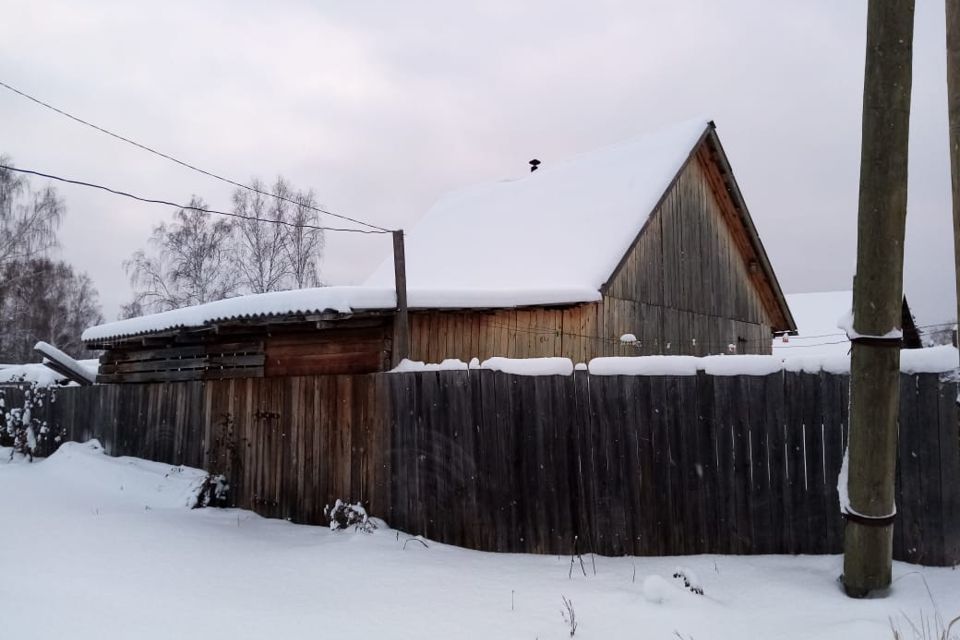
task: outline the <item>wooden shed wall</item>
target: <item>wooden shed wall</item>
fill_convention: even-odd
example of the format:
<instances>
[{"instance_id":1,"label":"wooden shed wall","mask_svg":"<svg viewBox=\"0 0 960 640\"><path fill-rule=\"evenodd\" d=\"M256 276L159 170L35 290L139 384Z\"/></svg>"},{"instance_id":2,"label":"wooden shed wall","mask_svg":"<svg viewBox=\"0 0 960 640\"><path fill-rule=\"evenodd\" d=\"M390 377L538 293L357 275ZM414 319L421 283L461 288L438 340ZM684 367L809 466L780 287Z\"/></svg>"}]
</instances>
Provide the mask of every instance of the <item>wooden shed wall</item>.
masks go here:
<instances>
[{"instance_id":1,"label":"wooden shed wall","mask_svg":"<svg viewBox=\"0 0 960 640\"><path fill-rule=\"evenodd\" d=\"M389 369L389 356L390 342L388 326L379 321L375 325L336 329L308 330L272 335L265 340L265 377L329 374L346 374L369 373Z\"/></svg>"},{"instance_id":2,"label":"wooden shed wall","mask_svg":"<svg viewBox=\"0 0 960 640\"><path fill-rule=\"evenodd\" d=\"M352 318L334 322L303 321L284 324L224 324L216 333L209 331L191 333L187 331L165 338L151 338L146 343L132 339L110 346L101 357L98 381L102 383L138 383L333 374L353 374L370 373L389 369L392 323L388 317L379 316L371 318Z\"/></svg>"}]
</instances>

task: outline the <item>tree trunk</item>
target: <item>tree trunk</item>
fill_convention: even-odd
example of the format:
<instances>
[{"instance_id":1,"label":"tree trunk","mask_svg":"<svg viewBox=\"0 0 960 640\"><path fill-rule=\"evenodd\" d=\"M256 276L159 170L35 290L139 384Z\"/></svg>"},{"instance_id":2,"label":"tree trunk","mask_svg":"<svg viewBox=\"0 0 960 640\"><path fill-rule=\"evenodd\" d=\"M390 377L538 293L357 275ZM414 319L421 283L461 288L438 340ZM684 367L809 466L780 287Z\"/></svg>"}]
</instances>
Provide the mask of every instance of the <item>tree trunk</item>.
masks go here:
<instances>
[{"instance_id":1,"label":"tree trunk","mask_svg":"<svg viewBox=\"0 0 960 640\"><path fill-rule=\"evenodd\" d=\"M948 93L949 139L951 168L952 202L955 249L955 264L958 319L960 319L960 0L946 0L947 89Z\"/></svg>"},{"instance_id":2,"label":"tree trunk","mask_svg":"<svg viewBox=\"0 0 960 640\"><path fill-rule=\"evenodd\" d=\"M914 6L914 0L869 0L868 10L859 201L857 272L854 283L854 331L856 335L881 337L901 327L903 253L907 197L907 168ZM895 512L894 498L899 398L899 343L891 340L854 340L852 345L851 418L848 452L850 510L860 517L849 517L846 526L843 582L848 596L863 597L871 591L888 587L891 580L893 521L883 519Z\"/></svg>"}]
</instances>

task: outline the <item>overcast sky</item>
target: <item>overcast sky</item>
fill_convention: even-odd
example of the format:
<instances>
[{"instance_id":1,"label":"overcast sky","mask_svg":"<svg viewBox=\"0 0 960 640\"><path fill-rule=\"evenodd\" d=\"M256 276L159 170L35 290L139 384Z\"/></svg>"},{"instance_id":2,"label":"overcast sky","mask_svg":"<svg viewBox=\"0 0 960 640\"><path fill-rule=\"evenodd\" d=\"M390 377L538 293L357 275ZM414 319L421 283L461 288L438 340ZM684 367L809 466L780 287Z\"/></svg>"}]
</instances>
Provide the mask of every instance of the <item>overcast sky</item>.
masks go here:
<instances>
[{"instance_id":1,"label":"overcast sky","mask_svg":"<svg viewBox=\"0 0 960 640\"><path fill-rule=\"evenodd\" d=\"M850 288L854 266L866 1L677 0L672 2L607 1L575 2L246 2L3 1L0 28L0 79L93 122L239 181L282 174L300 188L313 188L324 207L386 226L410 227L447 190L523 174L531 157L550 162L696 115L712 117L782 286L787 293ZM947 135L943 0L917 0L905 289L922 325L955 318ZM200 194L214 208L229 207L231 188L73 123L0 89L0 149L20 166L87 180L180 203ZM95 278L108 320L131 295L120 263L147 240L151 227L170 216L169 210L71 186L59 186L69 208L62 235L62 257ZM330 284L357 283L390 252L386 238L328 234L322 277Z\"/></svg>"}]
</instances>

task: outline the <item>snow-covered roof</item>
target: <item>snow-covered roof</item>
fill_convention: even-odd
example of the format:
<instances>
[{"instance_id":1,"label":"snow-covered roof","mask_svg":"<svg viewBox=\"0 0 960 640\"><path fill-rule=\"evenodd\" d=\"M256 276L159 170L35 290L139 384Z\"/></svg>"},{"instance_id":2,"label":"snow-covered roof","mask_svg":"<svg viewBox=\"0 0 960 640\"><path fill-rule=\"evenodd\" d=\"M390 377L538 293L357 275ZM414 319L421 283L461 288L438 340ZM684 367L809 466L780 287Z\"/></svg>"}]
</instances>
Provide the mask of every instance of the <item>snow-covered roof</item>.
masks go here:
<instances>
[{"instance_id":1,"label":"snow-covered roof","mask_svg":"<svg viewBox=\"0 0 960 640\"><path fill-rule=\"evenodd\" d=\"M600 288L610 277L709 125L702 117L565 160L545 158L537 171L524 174L521 178L474 187L448 195L435 204L406 235L406 273L409 288L463 289L522 289L533 293L572 287L592 296L578 301L596 300ZM393 261L389 258L365 281L368 286L392 287L394 283Z\"/></svg>"},{"instance_id":2,"label":"snow-covered roof","mask_svg":"<svg viewBox=\"0 0 960 640\"><path fill-rule=\"evenodd\" d=\"M335 311L343 313L367 309L385 309L395 306L395 292L390 289L374 289L362 287L326 287L320 288L285 291L243 296L107 323L86 329L82 335L82 341L89 342L152 333L180 328L202 327L208 324L229 320L248 319L278 315L321 313L325 311Z\"/></svg>"}]
</instances>

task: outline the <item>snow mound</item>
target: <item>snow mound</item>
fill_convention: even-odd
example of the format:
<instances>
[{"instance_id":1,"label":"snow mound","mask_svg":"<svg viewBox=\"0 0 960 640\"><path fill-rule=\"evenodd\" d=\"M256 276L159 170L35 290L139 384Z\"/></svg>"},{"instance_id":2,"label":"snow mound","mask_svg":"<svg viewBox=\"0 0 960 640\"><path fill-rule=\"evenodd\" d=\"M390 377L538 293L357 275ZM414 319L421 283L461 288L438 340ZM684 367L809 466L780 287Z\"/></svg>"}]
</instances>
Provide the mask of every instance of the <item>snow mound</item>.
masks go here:
<instances>
[{"instance_id":1,"label":"snow mound","mask_svg":"<svg viewBox=\"0 0 960 640\"><path fill-rule=\"evenodd\" d=\"M519 359L500 357L493 357L481 362L481 368L515 375L534 376L559 375L570 376L574 370L574 364L569 358L551 357Z\"/></svg>"},{"instance_id":2,"label":"snow mound","mask_svg":"<svg viewBox=\"0 0 960 640\"><path fill-rule=\"evenodd\" d=\"M662 604L668 600L677 593L677 587L659 575L651 575L644 579L642 587L644 598L649 602L653 604Z\"/></svg>"},{"instance_id":3,"label":"snow mound","mask_svg":"<svg viewBox=\"0 0 960 640\"><path fill-rule=\"evenodd\" d=\"M958 349L949 345L944 345L930 348L901 350L901 357L900 368L903 373L941 373L950 371L958 367Z\"/></svg>"},{"instance_id":4,"label":"snow mound","mask_svg":"<svg viewBox=\"0 0 960 640\"><path fill-rule=\"evenodd\" d=\"M207 473L201 470L182 466L176 466L130 457L109 457L99 441L92 440L85 443L65 442L49 458L37 462L39 474L54 482L62 483L64 490L88 495L94 493L112 498L120 502L142 504L144 508L189 508L193 506Z\"/></svg>"},{"instance_id":5,"label":"snow mound","mask_svg":"<svg viewBox=\"0 0 960 640\"><path fill-rule=\"evenodd\" d=\"M594 375L674 375L681 376L696 375L700 359L692 356L621 356L594 358L588 364L588 371Z\"/></svg>"},{"instance_id":6,"label":"snow mound","mask_svg":"<svg viewBox=\"0 0 960 640\"><path fill-rule=\"evenodd\" d=\"M469 365L458 359L446 359L439 363L427 363L420 361L415 361L407 359L403 359L390 373L415 373L433 371L458 370L467 370Z\"/></svg>"}]
</instances>

